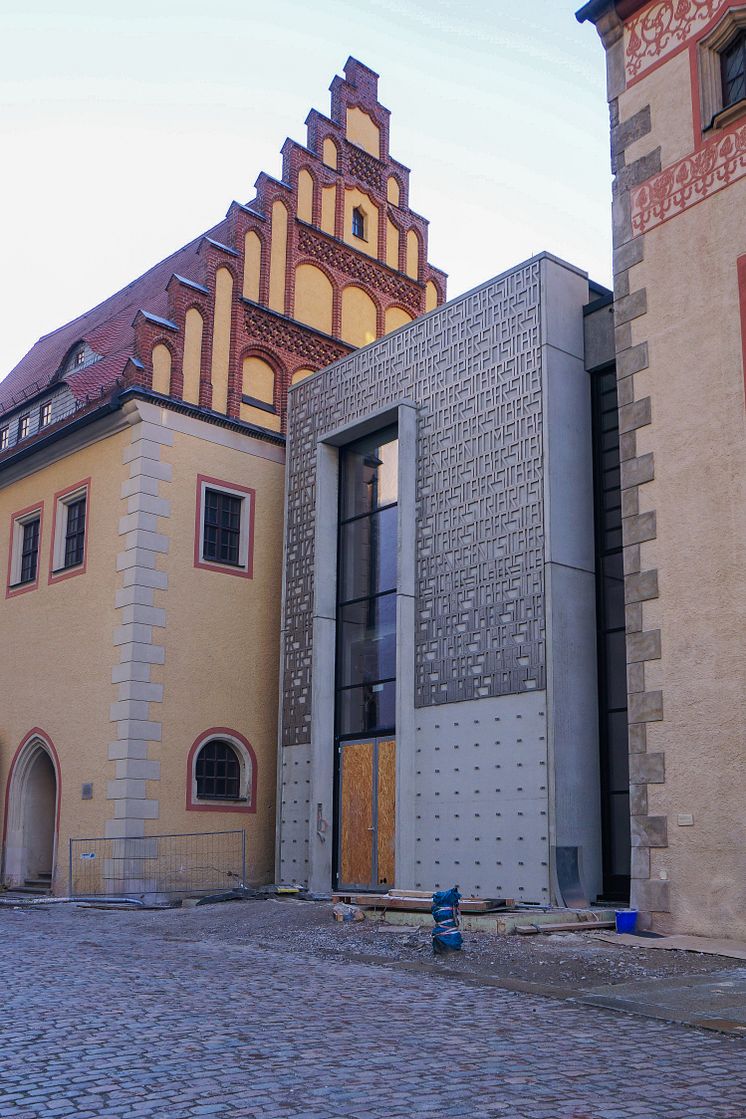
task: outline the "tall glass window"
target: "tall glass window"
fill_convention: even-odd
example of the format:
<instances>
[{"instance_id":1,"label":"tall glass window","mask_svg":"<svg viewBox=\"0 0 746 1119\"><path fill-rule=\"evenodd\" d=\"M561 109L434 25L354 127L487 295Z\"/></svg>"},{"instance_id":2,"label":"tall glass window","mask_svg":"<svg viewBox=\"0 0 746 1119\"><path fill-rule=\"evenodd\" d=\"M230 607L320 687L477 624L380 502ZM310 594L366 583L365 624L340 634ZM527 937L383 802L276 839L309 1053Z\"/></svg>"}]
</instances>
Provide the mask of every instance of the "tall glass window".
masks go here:
<instances>
[{"instance_id":1,"label":"tall glass window","mask_svg":"<svg viewBox=\"0 0 746 1119\"><path fill-rule=\"evenodd\" d=\"M591 378L593 409L596 562L600 743L601 754L604 894L609 899L619 900L629 897L630 845L628 733L624 598L619 439L616 375L614 366L594 372Z\"/></svg>"},{"instance_id":2,"label":"tall glass window","mask_svg":"<svg viewBox=\"0 0 746 1119\"><path fill-rule=\"evenodd\" d=\"M340 453L340 490L337 605L336 735L338 739L373 733L389 733L394 730L396 659L397 522L398 446L396 428L389 428L344 447Z\"/></svg>"}]
</instances>

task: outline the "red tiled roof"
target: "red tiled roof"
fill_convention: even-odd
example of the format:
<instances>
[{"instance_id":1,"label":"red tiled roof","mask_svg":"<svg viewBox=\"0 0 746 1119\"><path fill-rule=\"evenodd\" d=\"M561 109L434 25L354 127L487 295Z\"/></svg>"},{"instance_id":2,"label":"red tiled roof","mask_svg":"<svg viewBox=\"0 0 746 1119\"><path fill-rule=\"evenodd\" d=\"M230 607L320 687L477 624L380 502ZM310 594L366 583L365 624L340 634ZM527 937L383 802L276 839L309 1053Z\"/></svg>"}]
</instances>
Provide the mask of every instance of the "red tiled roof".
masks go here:
<instances>
[{"instance_id":1,"label":"red tiled roof","mask_svg":"<svg viewBox=\"0 0 746 1119\"><path fill-rule=\"evenodd\" d=\"M78 400L83 400L113 385L133 351L133 321L138 309L167 318L166 286L174 271L198 282L202 280L202 269L197 250L204 236L219 238L227 223L222 222L153 267L129 285L72 321L40 339L0 384L0 412L7 411L44 389L54 378L72 346L83 339L102 359L66 374L65 380Z\"/></svg>"}]
</instances>

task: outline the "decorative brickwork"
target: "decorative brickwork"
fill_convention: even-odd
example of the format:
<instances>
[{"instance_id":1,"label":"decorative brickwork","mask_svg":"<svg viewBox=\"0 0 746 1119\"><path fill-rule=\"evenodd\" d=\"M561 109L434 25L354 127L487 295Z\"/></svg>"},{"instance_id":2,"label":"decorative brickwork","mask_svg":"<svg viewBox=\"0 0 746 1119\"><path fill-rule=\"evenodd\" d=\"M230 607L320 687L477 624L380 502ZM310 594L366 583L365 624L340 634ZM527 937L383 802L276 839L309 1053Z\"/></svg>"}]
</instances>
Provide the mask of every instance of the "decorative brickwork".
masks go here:
<instances>
[{"instance_id":1,"label":"decorative brickwork","mask_svg":"<svg viewBox=\"0 0 746 1119\"><path fill-rule=\"evenodd\" d=\"M259 344L276 375L275 402L284 430L287 391L296 370L320 368L350 351L351 346L342 340L342 290L352 282L363 287L376 305L376 335L384 333L387 311L396 306L415 318L426 310L426 284L434 283L439 303L445 299L445 275L427 262L427 221L409 209L409 170L389 155L389 112L377 100L377 75L352 57L331 86L331 117L312 111L307 120L307 147L288 139L282 147L282 179L261 173L256 182L256 197L247 204L232 203L224 220L90 313L42 340L7 378L3 397L9 409L46 389L72 343L89 339L96 359L87 370L74 372L68 381L77 398L88 398L91 388L111 390L124 373L127 383L153 387L153 348L163 344L171 354L170 396L183 399L186 314L197 309L202 320L198 406L225 410L230 418L240 419L242 388L242 355ZM333 311L329 338L295 318L295 278L298 265L311 263L326 273L332 287ZM377 212L379 236L371 256L345 242L346 191L361 189ZM348 138L348 111L362 115L377 132L378 158ZM215 322L216 277L225 270L233 277L229 321ZM405 274L405 238L413 230L420 248L416 279ZM386 230L389 220L401 236L397 270L386 262ZM321 231L323 190L334 192L333 235ZM286 242L273 228L273 206L280 201L288 213ZM299 175L310 176L312 198L304 202L304 221L299 216ZM387 181L394 176L401 190L397 206L387 201ZM337 166L324 163L324 141L334 141ZM212 384L214 347L219 365L219 385ZM246 235L255 235L247 262Z\"/></svg>"}]
</instances>

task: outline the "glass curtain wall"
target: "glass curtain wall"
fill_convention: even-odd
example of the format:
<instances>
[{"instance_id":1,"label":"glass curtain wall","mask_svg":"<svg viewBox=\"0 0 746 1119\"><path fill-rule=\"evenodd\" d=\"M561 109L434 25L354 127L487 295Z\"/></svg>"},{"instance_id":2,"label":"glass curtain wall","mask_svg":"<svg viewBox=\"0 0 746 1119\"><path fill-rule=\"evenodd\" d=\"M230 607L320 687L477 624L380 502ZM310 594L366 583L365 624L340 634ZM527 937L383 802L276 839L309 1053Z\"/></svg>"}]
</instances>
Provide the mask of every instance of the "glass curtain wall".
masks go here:
<instances>
[{"instance_id":1,"label":"glass curtain wall","mask_svg":"<svg viewBox=\"0 0 746 1119\"><path fill-rule=\"evenodd\" d=\"M629 777L624 595L618 410L615 367L611 366L591 373L593 412L596 562L599 692L599 720L601 756L604 893L609 900L626 900L629 896L630 860Z\"/></svg>"},{"instance_id":2,"label":"glass curtain wall","mask_svg":"<svg viewBox=\"0 0 746 1119\"><path fill-rule=\"evenodd\" d=\"M395 721L398 448L396 428L390 428L358 440L340 450L340 490L337 607L336 724L337 741L363 736L393 733Z\"/></svg>"}]
</instances>

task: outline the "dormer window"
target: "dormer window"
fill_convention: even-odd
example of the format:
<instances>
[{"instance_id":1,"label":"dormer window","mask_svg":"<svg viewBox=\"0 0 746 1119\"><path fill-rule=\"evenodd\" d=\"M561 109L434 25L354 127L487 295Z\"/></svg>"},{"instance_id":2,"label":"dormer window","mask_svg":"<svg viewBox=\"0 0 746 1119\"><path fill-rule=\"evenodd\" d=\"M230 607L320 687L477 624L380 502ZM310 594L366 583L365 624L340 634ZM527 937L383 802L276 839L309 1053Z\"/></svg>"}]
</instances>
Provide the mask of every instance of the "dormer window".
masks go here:
<instances>
[{"instance_id":1,"label":"dormer window","mask_svg":"<svg viewBox=\"0 0 746 1119\"><path fill-rule=\"evenodd\" d=\"M51 422L52 414L52 406L51 402L46 402L41 405L39 415L39 428L43 427L47 425Z\"/></svg>"},{"instance_id":2,"label":"dormer window","mask_svg":"<svg viewBox=\"0 0 746 1119\"><path fill-rule=\"evenodd\" d=\"M359 207L355 207L352 212L352 235L357 238L364 240L366 239L366 221L364 211Z\"/></svg>"},{"instance_id":3,"label":"dormer window","mask_svg":"<svg viewBox=\"0 0 746 1119\"><path fill-rule=\"evenodd\" d=\"M18 440L22 440L28 436L29 432L30 419L29 415L21 416L18 422Z\"/></svg>"},{"instance_id":4,"label":"dormer window","mask_svg":"<svg viewBox=\"0 0 746 1119\"><path fill-rule=\"evenodd\" d=\"M723 101L723 108L727 108L746 98L746 30L742 30L732 42L721 52L721 66Z\"/></svg>"},{"instance_id":5,"label":"dormer window","mask_svg":"<svg viewBox=\"0 0 746 1119\"><path fill-rule=\"evenodd\" d=\"M0 427L0 451L3 451L8 448L10 441L10 431L9 426Z\"/></svg>"},{"instance_id":6,"label":"dormer window","mask_svg":"<svg viewBox=\"0 0 746 1119\"><path fill-rule=\"evenodd\" d=\"M73 365L76 367L82 365L85 359L85 350L83 346L74 354Z\"/></svg>"}]
</instances>

